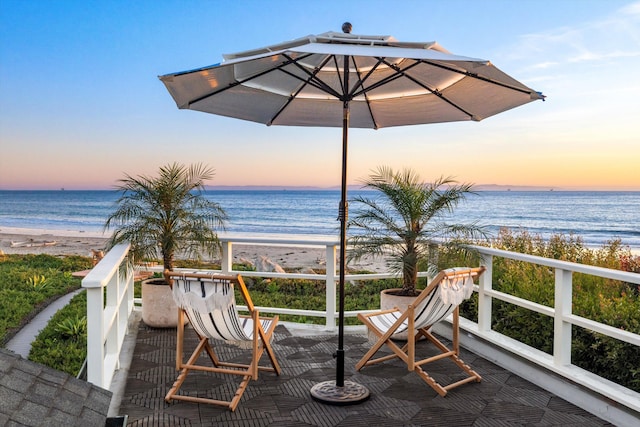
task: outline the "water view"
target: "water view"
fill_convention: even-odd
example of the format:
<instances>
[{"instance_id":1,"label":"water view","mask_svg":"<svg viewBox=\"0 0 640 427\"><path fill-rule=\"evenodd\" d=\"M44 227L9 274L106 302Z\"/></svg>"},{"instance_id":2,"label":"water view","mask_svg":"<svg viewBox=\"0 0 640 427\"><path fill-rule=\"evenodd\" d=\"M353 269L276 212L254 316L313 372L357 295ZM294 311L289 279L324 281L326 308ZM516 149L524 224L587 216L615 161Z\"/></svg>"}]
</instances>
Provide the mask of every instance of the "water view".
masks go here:
<instances>
[{"instance_id":1,"label":"water view","mask_svg":"<svg viewBox=\"0 0 640 427\"><path fill-rule=\"evenodd\" d=\"M481 191L457 208L451 220L457 222L480 222L495 236L500 228L524 229L547 238L555 234L573 234L582 238L587 245L598 246L616 238L635 249L640 249L640 192L538 191ZM226 210L230 218L227 231L233 233L263 233L283 235L295 234L338 235L337 210L341 192L334 190L305 191L301 190L216 190L206 192L207 198L217 202ZM100 232L107 216L113 210L117 194L111 191L0 191L0 227L73 231ZM362 190L354 190L349 193L350 198L360 194L376 195ZM353 202L350 206L352 214L358 207Z\"/></svg>"}]
</instances>

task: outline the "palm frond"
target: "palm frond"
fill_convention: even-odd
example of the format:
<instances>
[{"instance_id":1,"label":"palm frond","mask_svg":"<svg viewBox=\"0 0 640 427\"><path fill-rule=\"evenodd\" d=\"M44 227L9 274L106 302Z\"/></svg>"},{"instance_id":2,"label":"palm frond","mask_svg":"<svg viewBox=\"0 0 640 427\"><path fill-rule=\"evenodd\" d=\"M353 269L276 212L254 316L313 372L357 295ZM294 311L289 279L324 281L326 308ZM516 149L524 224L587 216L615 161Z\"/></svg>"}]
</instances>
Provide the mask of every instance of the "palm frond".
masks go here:
<instances>
[{"instance_id":1,"label":"palm frond","mask_svg":"<svg viewBox=\"0 0 640 427\"><path fill-rule=\"evenodd\" d=\"M175 254L179 252L190 256L204 253L215 255L219 250L219 243L216 230L223 229L228 218L222 207L204 197L204 184L214 176L214 169L200 164L195 164L188 167L175 163L159 167L158 177L124 175L115 189L121 193L116 202L116 209L106 220L104 229L116 229L109 242L109 246L126 241L131 241L135 258L141 259L154 258L161 254L166 267L171 268Z\"/></svg>"},{"instance_id":2,"label":"palm frond","mask_svg":"<svg viewBox=\"0 0 640 427\"><path fill-rule=\"evenodd\" d=\"M441 177L430 183L424 183L416 172L410 169L405 169L397 172L386 166L376 168L363 182L364 188L376 190L379 197L375 199L361 196L350 200L358 205L357 213L348 220L348 227L357 232L350 239L350 247L349 260L356 260L368 255L385 257L389 267L403 272L404 288L415 288L417 277L417 265L430 255L429 247L434 240L486 237L484 230L477 224L448 224L444 221L467 196L475 193L472 184L458 184L452 177Z\"/></svg>"}]
</instances>

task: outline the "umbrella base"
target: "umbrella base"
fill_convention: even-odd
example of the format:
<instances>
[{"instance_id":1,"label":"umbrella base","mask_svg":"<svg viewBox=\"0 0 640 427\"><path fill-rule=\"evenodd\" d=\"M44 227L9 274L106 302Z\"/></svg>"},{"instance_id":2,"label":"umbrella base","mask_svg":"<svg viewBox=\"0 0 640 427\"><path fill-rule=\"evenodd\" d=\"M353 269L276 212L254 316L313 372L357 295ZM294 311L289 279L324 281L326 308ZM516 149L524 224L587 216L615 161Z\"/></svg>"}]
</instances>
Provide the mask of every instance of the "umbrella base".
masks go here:
<instances>
[{"instance_id":1,"label":"umbrella base","mask_svg":"<svg viewBox=\"0 0 640 427\"><path fill-rule=\"evenodd\" d=\"M345 381L343 387L337 386L335 380L319 383L313 386L310 391L312 398L317 401L323 403L336 406L343 406L357 404L364 402L370 397L370 393L367 388L359 384L349 381Z\"/></svg>"}]
</instances>

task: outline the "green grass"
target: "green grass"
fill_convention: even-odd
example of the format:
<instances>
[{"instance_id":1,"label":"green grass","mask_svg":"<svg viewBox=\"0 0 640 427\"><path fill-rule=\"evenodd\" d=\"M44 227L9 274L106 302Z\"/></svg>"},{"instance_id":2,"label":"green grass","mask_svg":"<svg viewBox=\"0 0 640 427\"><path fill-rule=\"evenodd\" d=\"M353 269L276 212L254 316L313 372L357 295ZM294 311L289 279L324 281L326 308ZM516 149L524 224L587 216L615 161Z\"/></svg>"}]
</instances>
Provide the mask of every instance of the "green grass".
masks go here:
<instances>
[{"instance_id":1,"label":"green grass","mask_svg":"<svg viewBox=\"0 0 640 427\"><path fill-rule=\"evenodd\" d=\"M0 343L4 346L10 337L53 300L80 287L81 279L72 277L72 272L91 268L91 259L87 257L73 256L59 258L47 255L5 255L0 257L0 314Z\"/></svg>"},{"instance_id":2,"label":"green grass","mask_svg":"<svg viewBox=\"0 0 640 427\"><path fill-rule=\"evenodd\" d=\"M325 280L265 279L245 276L244 280L249 290L253 303L258 306L325 311L326 305ZM382 290L396 287L400 287L400 279L378 279L345 284L345 311L375 309L380 307L379 295ZM312 324L325 324L325 317L289 315L279 315L280 320ZM362 324L355 318L345 318L345 325L351 325ZM243 301L238 292L236 296L237 301Z\"/></svg>"}]
</instances>

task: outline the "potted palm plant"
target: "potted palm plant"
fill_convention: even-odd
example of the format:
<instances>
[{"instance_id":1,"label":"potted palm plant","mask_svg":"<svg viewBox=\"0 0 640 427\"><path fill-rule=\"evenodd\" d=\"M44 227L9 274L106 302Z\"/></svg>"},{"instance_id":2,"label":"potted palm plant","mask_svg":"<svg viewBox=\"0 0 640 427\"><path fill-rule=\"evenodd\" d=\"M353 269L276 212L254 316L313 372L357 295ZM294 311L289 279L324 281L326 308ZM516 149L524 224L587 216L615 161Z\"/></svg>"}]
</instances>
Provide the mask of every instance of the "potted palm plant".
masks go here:
<instances>
[{"instance_id":1,"label":"potted palm plant","mask_svg":"<svg viewBox=\"0 0 640 427\"><path fill-rule=\"evenodd\" d=\"M127 174L115 188L121 193L116 202L116 209L107 219L104 226L105 230L113 227L114 231L108 243L108 248L123 242L131 242L131 255L137 260L156 260L160 254L165 269L173 269L176 255L199 258L204 254L214 256L221 250L216 230L225 226L227 215L220 205L203 197L204 183L213 178L214 170L209 167L198 164L187 166L174 163L160 167L157 177L141 176L133 177ZM144 281L142 287L142 316L145 323L153 327L175 327L178 320L177 311L169 287L163 278Z\"/></svg>"},{"instance_id":2,"label":"potted palm plant","mask_svg":"<svg viewBox=\"0 0 640 427\"><path fill-rule=\"evenodd\" d=\"M402 288L384 290L381 295L381 308L405 307L420 293L416 289L419 267L426 264L436 271L437 245L454 245L461 240L486 236L483 229L475 224L450 224L445 222L446 218L467 195L474 194L472 184L459 184L451 178L440 177L432 183L424 183L415 171L408 169L398 172L386 167L379 167L366 179L362 181L364 188L376 190L376 197L357 196L351 200L356 203L355 214L349 219L348 226L356 231L350 239L349 260L358 260L365 256L384 256L388 269L402 274Z\"/></svg>"}]
</instances>

